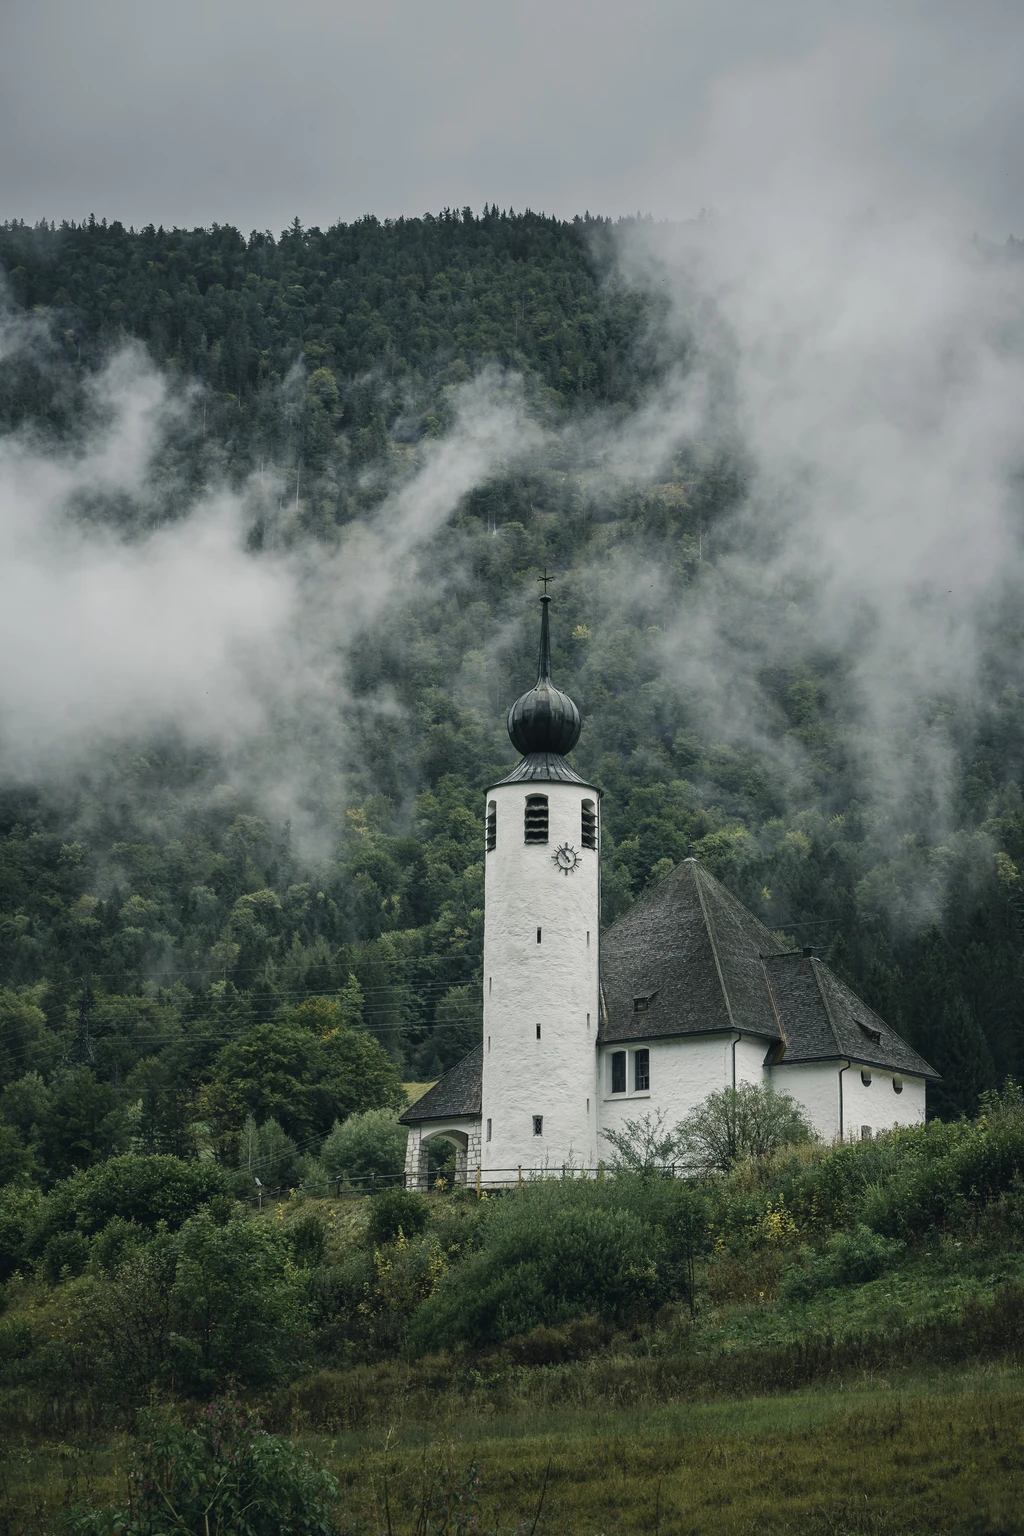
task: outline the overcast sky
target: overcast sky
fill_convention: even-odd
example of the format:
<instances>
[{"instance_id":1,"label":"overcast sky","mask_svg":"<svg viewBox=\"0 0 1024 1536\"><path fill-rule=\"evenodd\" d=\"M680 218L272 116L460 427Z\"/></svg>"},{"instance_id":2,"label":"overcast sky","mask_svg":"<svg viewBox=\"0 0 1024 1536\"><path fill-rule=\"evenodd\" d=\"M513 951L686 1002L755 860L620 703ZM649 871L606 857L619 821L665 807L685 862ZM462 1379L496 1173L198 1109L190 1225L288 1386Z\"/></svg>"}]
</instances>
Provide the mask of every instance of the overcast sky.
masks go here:
<instances>
[{"instance_id":1,"label":"overcast sky","mask_svg":"<svg viewBox=\"0 0 1024 1536\"><path fill-rule=\"evenodd\" d=\"M1022 0L844 0L364 0L0 0L0 217L63 219L95 214L139 225L226 223L279 230L294 216L323 226L370 210L385 217L488 202L570 215L585 210L688 218L702 205L729 208L760 163L802 151L819 134L861 168L857 194L887 200L940 193L962 219L998 238L1024 231L1024 94L1019 83L1024 47ZM705 149L723 102L729 106L733 143L725 161Z\"/></svg>"}]
</instances>

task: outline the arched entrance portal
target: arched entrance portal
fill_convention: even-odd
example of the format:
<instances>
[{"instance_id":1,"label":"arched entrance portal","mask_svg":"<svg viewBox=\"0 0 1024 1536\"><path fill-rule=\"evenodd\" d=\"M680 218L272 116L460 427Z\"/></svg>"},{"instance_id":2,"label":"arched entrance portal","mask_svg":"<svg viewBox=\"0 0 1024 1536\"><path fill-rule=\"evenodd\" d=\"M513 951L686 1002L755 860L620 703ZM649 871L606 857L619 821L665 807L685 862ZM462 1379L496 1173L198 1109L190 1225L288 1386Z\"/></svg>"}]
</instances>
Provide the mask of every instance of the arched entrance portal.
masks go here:
<instances>
[{"instance_id":1,"label":"arched entrance portal","mask_svg":"<svg viewBox=\"0 0 1024 1536\"><path fill-rule=\"evenodd\" d=\"M455 1150L455 1182L463 1186L475 1175L480 1159L479 1130L474 1121L463 1119L462 1124L424 1124L410 1127L406 1166L406 1187L426 1191L432 1186L429 1162L431 1147L437 1152L440 1143L445 1142Z\"/></svg>"}]
</instances>

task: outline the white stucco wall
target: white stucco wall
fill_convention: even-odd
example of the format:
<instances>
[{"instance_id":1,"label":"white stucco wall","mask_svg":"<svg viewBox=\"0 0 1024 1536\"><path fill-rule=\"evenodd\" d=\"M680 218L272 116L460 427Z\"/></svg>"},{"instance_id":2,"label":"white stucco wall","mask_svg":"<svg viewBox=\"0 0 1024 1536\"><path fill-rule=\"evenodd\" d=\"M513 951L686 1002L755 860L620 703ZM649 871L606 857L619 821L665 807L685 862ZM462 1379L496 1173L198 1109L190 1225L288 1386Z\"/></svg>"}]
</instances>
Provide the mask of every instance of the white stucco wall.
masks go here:
<instances>
[{"instance_id":1,"label":"white stucco wall","mask_svg":"<svg viewBox=\"0 0 1024 1536\"><path fill-rule=\"evenodd\" d=\"M667 1125L672 1127L711 1093L732 1085L735 1060L735 1083L764 1081L764 1058L770 1042L757 1037L717 1034L604 1045L600 1051L600 1129L621 1130L626 1121L661 1113ZM650 1050L650 1092L635 1092L634 1059L637 1048ZM620 1050L627 1050L627 1093L611 1093L612 1055ZM602 1137L600 1156L607 1158L610 1146Z\"/></svg>"},{"instance_id":2,"label":"white stucco wall","mask_svg":"<svg viewBox=\"0 0 1024 1536\"><path fill-rule=\"evenodd\" d=\"M777 1089L792 1096L805 1110L815 1130L823 1139L831 1141L840 1135L840 1072L842 1077L842 1135L845 1140L860 1140L865 1126L874 1134L899 1126L919 1124L925 1120L925 1081L919 1078L902 1077L903 1089L898 1095L893 1088L894 1074L853 1062L841 1073L845 1061L798 1064L788 1064L783 1061L771 1069L770 1078ZM861 1071L870 1072L870 1087L863 1084Z\"/></svg>"},{"instance_id":3,"label":"white stucco wall","mask_svg":"<svg viewBox=\"0 0 1024 1536\"><path fill-rule=\"evenodd\" d=\"M925 1084L923 1079L902 1077L903 1089L899 1095L893 1091L893 1073L871 1068L862 1068L861 1064L854 1063L843 1075L843 1098L844 1140L856 1140L861 1138L863 1127L869 1127L873 1134L900 1126L922 1123L925 1118ZM862 1069L871 1076L870 1087L862 1083Z\"/></svg>"},{"instance_id":4,"label":"white stucco wall","mask_svg":"<svg viewBox=\"0 0 1024 1536\"><path fill-rule=\"evenodd\" d=\"M841 1062L832 1061L790 1065L783 1063L771 1067L769 1075L773 1086L781 1093L788 1094L802 1106L816 1133L826 1141L833 1141L839 1133L839 1084L838 1073Z\"/></svg>"},{"instance_id":5,"label":"white stucco wall","mask_svg":"<svg viewBox=\"0 0 1024 1536\"><path fill-rule=\"evenodd\" d=\"M595 1035L598 1026L600 889L598 851L582 848L581 810L584 799L599 804L598 792L586 786L554 783L499 785L485 797L497 807L497 847L485 855L485 885L482 1143L483 1168L489 1173L522 1167L559 1169L569 1163L593 1166L597 1159L597 1104ZM547 844L526 844L523 837L527 794L548 795L549 835ZM557 847L566 842L581 854L575 873L562 874L552 860ZM542 1116L543 1135L533 1134L533 1116Z\"/></svg>"}]
</instances>

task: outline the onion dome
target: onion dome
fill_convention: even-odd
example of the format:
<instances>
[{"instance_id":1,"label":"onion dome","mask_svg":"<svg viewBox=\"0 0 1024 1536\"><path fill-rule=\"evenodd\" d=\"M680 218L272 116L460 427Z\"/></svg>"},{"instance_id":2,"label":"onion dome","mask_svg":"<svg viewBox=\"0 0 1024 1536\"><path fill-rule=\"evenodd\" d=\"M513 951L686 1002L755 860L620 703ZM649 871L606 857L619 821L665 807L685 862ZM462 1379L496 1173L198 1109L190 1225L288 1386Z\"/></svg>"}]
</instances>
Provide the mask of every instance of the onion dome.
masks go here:
<instances>
[{"instance_id":1,"label":"onion dome","mask_svg":"<svg viewBox=\"0 0 1024 1536\"><path fill-rule=\"evenodd\" d=\"M542 606L541 636L537 684L519 698L507 714L507 729L513 745L524 757L537 753L565 754L572 750L579 738L581 730L581 718L577 706L569 696L554 687L550 678L550 648L548 606L550 599L545 593L540 599Z\"/></svg>"}]
</instances>

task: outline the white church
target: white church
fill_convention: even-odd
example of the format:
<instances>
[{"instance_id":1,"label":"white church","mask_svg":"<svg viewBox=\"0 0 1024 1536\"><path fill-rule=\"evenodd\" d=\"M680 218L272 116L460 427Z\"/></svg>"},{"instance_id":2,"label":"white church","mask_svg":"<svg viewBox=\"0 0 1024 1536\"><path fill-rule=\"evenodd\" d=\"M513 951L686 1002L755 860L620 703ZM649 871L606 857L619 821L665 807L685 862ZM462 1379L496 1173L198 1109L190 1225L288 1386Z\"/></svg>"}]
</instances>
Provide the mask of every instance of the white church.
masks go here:
<instances>
[{"instance_id":1,"label":"white church","mask_svg":"<svg viewBox=\"0 0 1024 1536\"><path fill-rule=\"evenodd\" d=\"M574 702L551 683L548 603L543 596L538 683L509 710L507 731L522 759L509 775L486 791L482 1042L408 1110L407 1186L427 1187L429 1142L438 1137L455 1144L457 1178L494 1186L546 1172L598 1167L611 1153L602 1133L650 1113L672 1127L713 1091L747 1082L771 1083L799 1103L824 1139L856 1139L924 1120L926 1084L938 1074L809 950L781 951L774 936L692 857L683 862L606 931L600 933L601 790L582 779L566 759L581 734L581 718Z\"/></svg>"}]
</instances>

